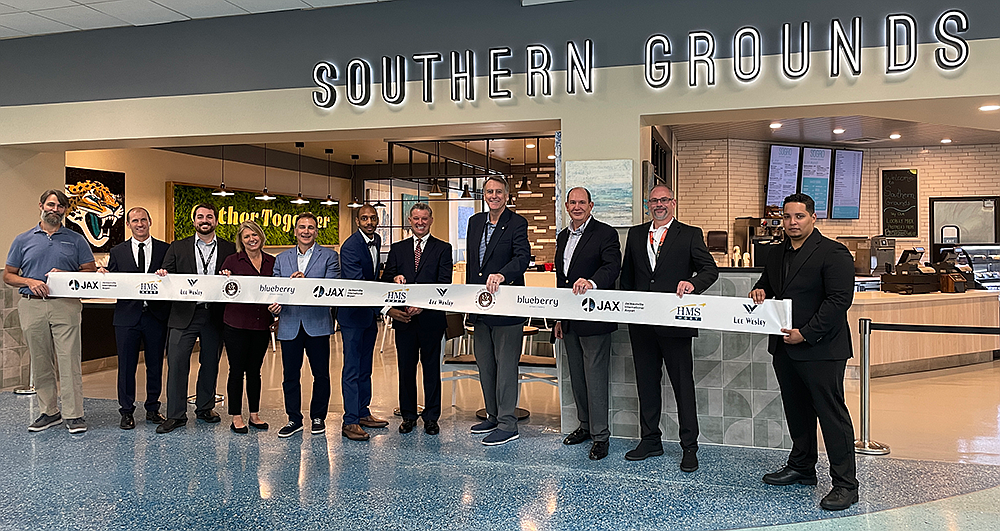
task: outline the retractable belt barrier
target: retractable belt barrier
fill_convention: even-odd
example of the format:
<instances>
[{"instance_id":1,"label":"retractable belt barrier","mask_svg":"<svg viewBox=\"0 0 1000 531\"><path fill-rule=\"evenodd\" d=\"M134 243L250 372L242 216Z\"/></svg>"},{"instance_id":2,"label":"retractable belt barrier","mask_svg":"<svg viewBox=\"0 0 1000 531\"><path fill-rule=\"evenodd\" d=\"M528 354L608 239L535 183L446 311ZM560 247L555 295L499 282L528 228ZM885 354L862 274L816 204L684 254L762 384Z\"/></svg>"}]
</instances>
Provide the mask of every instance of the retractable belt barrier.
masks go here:
<instances>
[{"instance_id":1,"label":"retractable belt barrier","mask_svg":"<svg viewBox=\"0 0 1000 531\"><path fill-rule=\"evenodd\" d=\"M791 302L786 300L768 300L758 305L748 298L690 295L679 298L673 293L641 292L609 290L589 290L585 295L575 295L568 289L533 287L501 286L496 293L489 293L483 285L443 284L398 284L352 280L239 276L171 274L163 277L139 273L82 273L57 272L49 274L47 283L52 297L187 301L193 302L267 303L320 306L408 306L452 312L591 321L602 321L781 335L781 328L791 328Z\"/></svg>"}]
</instances>

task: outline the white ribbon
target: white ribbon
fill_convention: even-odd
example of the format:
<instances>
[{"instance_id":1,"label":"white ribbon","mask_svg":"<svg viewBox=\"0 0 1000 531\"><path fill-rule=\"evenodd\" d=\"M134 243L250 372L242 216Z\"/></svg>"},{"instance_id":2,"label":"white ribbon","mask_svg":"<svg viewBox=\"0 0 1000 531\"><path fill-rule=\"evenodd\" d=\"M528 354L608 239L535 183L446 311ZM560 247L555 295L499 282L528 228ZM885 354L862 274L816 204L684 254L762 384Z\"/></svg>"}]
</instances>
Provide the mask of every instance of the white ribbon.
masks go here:
<instances>
[{"instance_id":1,"label":"white ribbon","mask_svg":"<svg viewBox=\"0 0 1000 531\"><path fill-rule=\"evenodd\" d=\"M660 325L728 331L779 334L782 328L791 328L791 302L787 300L768 300L758 306L747 298L698 295L685 295L682 299L671 293L604 290L589 290L585 295L575 295L568 289L508 286L501 286L496 293L489 294L483 285L439 284L397 284L353 280L240 276L215 276L171 274L164 277L140 273L79 273L57 272L48 274L48 284L51 297L100 298L201 302L272 303L295 305L350 306L408 306L464 313Z\"/></svg>"}]
</instances>

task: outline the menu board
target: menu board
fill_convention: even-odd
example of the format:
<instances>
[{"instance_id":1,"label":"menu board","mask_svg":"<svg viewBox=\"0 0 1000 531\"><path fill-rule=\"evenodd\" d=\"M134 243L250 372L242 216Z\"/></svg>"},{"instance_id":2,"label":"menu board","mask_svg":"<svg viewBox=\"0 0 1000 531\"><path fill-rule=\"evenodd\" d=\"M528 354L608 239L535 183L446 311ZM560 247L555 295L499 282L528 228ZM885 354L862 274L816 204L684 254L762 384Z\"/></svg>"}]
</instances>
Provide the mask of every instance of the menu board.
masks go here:
<instances>
[{"instance_id":1,"label":"menu board","mask_svg":"<svg viewBox=\"0 0 1000 531\"><path fill-rule=\"evenodd\" d=\"M860 215L862 170L863 152L856 150L845 150L839 149L834 151L833 185L831 219L859 219Z\"/></svg>"},{"instance_id":2,"label":"menu board","mask_svg":"<svg viewBox=\"0 0 1000 531\"><path fill-rule=\"evenodd\" d=\"M882 234L887 237L904 238L913 238L918 237L918 208L917 171L910 169L882 170Z\"/></svg>"},{"instance_id":3,"label":"menu board","mask_svg":"<svg viewBox=\"0 0 1000 531\"><path fill-rule=\"evenodd\" d=\"M801 192L810 196L815 201L815 213L818 219L828 218L828 210L832 156L832 150L827 148L808 148L803 148L801 168Z\"/></svg>"},{"instance_id":4,"label":"menu board","mask_svg":"<svg viewBox=\"0 0 1000 531\"><path fill-rule=\"evenodd\" d=\"M780 208L786 196L796 193L797 189L801 148L794 146L772 145L770 151L769 168L766 192L766 201L765 208L775 206Z\"/></svg>"}]
</instances>

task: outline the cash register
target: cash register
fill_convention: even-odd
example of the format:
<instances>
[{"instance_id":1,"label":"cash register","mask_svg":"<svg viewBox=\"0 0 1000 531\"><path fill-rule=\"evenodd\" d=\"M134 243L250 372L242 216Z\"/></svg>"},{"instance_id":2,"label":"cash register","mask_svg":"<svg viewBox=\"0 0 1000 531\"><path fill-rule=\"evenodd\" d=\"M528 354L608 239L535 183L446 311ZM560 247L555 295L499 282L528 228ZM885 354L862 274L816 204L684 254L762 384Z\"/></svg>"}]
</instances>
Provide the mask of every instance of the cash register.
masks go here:
<instances>
[{"instance_id":1,"label":"cash register","mask_svg":"<svg viewBox=\"0 0 1000 531\"><path fill-rule=\"evenodd\" d=\"M971 266L959 263L959 255L964 251L960 248L956 247L954 248L942 248L940 251L940 257L939 261L932 264L939 276L940 280L940 288L943 293L960 293L964 292L968 289L976 289L976 283L975 276Z\"/></svg>"},{"instance_id":2,"label":"cash register","mask_svg":"<svg viewBox=\"0 0 1000 531\"><path fill-rule=\"evenodd\" d=\"M935 292L940 290L940 282L938 273L934 267L921 264L920 260L926 250L921 247L917 247L903 251L893 271L882 273L881 278L881 287L882 291L904 294L918 294Z\"/></svg>"}]
</instances>

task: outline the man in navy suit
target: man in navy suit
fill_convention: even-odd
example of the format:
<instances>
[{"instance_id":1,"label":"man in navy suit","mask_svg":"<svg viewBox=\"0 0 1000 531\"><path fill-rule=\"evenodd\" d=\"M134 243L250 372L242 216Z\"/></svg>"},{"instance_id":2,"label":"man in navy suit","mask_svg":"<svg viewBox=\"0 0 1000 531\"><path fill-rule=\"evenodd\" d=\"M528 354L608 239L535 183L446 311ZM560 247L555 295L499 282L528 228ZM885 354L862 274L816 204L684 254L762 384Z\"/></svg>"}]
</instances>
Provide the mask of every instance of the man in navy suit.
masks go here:
<instances>
[{"instance_id":1,"label":"man in navy suit","mask_svg":"<svg viewBox=\"0 0 1000 531\"><path fill-rule=\"evenodd\" d=\"M399 375L399 391L400 409L403 421L399 428L399 433L409 433L415 427L418 415L416 378L418 360L422 366L425 406L422 415L426 434L434 435L440 432L438 421L441 411L440 351L442 338L447 325L444 312L406 306L385 310L393 320ZM430 235L433 220L431 207L424 203L416 203L410 208L409 221L413 237L394 243L390 249L382 279L400 284L450 284L452 279L452 245Z\"/></svg>"},{"instance_id":2,"label":"man in navy suit","mask_svg":"<svg viewBox=\"0 0 1000 531\"><path fill-rule=\"evenodd\" d=\"M220 422L221 418L214 410L219 363L221 357L224 303L172 302L168 318L167 355L168 370L166 390L167 400L167 419L157 427L156 433L168 433L186 423L190 360L196 340L200 343L199 368L196 389L196 417L210 424ZM234 244L217 236L215 230L218 224L217 209L213 204L203 203L195 206L191 214L196 234L171 243L165 254L162 266L156 273L161 276L172 274L219 275L224 259L236 252Z\"/></svg>"},{"instance_id":3,"label":"man in navy suit","mask_svg":"<svg viewBox=\"0 0 1000 531\"><path fill-rule=\"evenodd\" d=\"M371 376L374 350L380 317L380 307L344 307L339 310L337 318L340 324L344 353L344 364L342 374L342 391L345 411L341 435L351 440L366 441L371 437L363 428L383 428L388 426L388 422L372 415L369 407L372 395ZM376 232L379 221L377 211L370 205L364 205L356 211L356 221L360 230L350 236L341 246L341 272L344 279L375 281L380 269L380 254L381 238Z\"/></svg>"},{"instance_id":4,"label":"man in navy suit","mask_svg":"<svg viewBox=\"0 0 1000 531\"><path fill-rule=\"evenodd\" d=\"M120 428L126 430L135 428L134 418L136 391L136 374L141 344L145 346L144 352L146 371L146 420L160 425L166 419L159 413L164 351L170 307L169 301L144 301L119 299L116 303L113 319L118 355L118 382L117 389L121 417ZM144 207L134 207L127 212L127 223L132 235L131 239L111 248L108 266L102 272L151 273L161 268L169 243L150 237L151 216Z\"/></svg>"},{"instance_id":5,"label":"man in navy suit","mask_svg":"<svg viewBox=\"0 0 1000 531\"><path fill-rule=\"evenodd\" d=\"M575 445L592 438L593 442L589 454L589 459L598 460L607 456L610 436L608 407L609 369L611 354L611 335L619 326L613 320L578 322L566 320L557 322L554 329L555 337L563 340L569 364L573 394L576 402L579 427L564 439L564 444ZM557 237L555 267L558 287L572 289L575 295L584 295L591 289L613 290L621 268L621 254L618 233L614 228L593 218L591 214L594 205L589 190L578 186L568 192L565 206L571 220L570 226L562 230ZM588 306L595 310L594 317L607 317L614 314L602 313L602 307Z\"/></svg>"},{"instance_id":6,"label":"man in navy suit","mask_svg":"<svg viewBox=\"0 0 1000 531\"><path fill-rule=\"evenodd\" d=\"M524 274L530 258L530 246L527 236L527 222L525 218L507 209L508 185L502 178L490 176L485 182L483 192L489 211L473 215L468 221L466 284L485 284L485 289L479 301L490 301L501 285L524 286ZM474 314L469 316L474 323L474 348L488 419L471 427L472 434L488 434L481 443L490 446L503 444L518 439L517 419L516 415L518 367L522 342L524 318L485 314L479 315Z\"/></svg>"},{"instance_id":7,"label":"man in navy suit","mask_svg":"<svg viewBox=\"0 0 1000 531\"><path fill-rule=\"evenodd\" d=\"M311 433L317 434L325 432L325 419L328 412L331 389L329 366L330 356L330 336L335 332L330 306L273 305L272 310L280 315L276 337L281 341L283 374L282 386L286 413L290 421L277 432L279 437L286 438L303 429L303 416L301 410L301 392L300 373L303 362L303 350L308 358L313 378L312 398L310 404ZM281 253L275 258L274 277L335 279L340 277L340 264L337 252L314 243L318 230L317 217L310 212L303 212L296 217L294 229L297 246Z\"/></svg>"}]
</instances>

